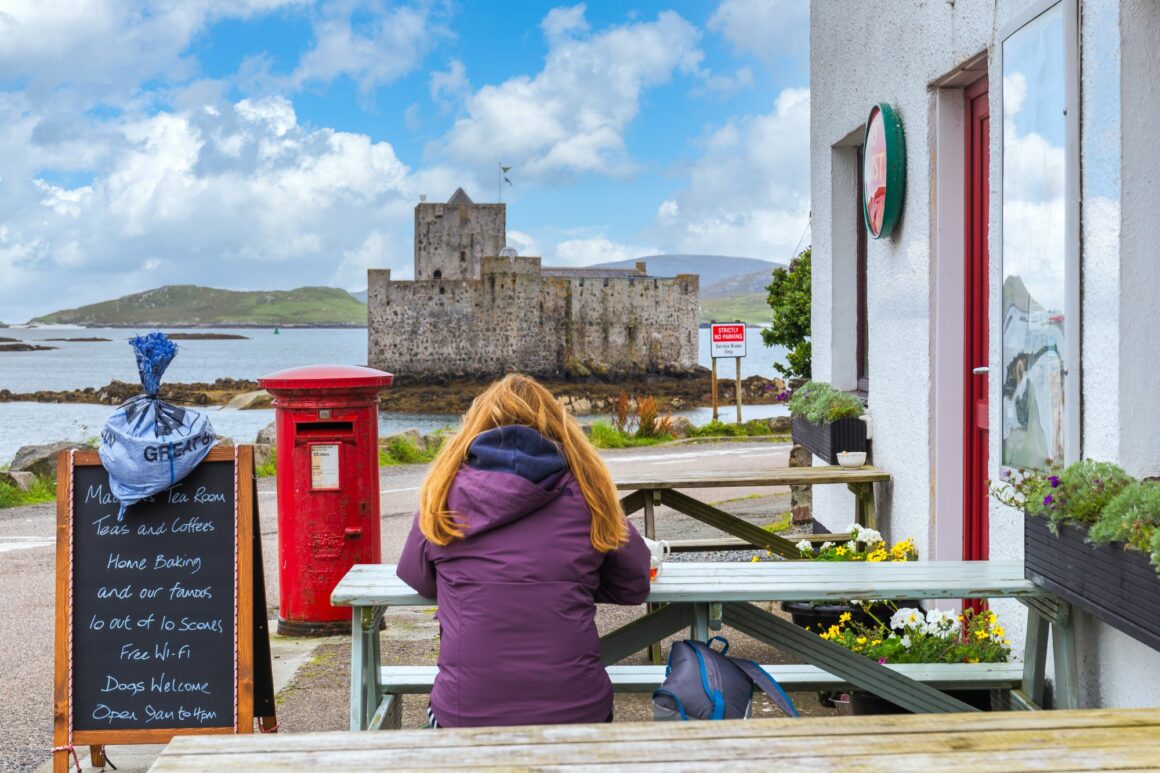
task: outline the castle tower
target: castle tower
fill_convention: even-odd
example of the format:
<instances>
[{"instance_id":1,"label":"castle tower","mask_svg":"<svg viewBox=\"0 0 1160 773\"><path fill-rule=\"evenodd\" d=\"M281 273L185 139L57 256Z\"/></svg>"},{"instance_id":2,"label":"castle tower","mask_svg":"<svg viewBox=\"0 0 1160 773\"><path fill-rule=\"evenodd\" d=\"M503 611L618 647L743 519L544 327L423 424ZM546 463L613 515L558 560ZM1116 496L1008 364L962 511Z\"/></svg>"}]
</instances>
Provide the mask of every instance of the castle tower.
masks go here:
<instances>
[{"instance_id":1,"label":"castle tower","mask_svg":"<svg viewBox=\"0 0 1160 773\"><path fill-rule=\"evenodd\" d=\"M414 272L416 281L440 279L447 280L480 279L482 257L497 256L506 243L506 204L475 204L462 189L458 188L446 203L420 203L415 207Z\"/></svg>"}]
</instances>

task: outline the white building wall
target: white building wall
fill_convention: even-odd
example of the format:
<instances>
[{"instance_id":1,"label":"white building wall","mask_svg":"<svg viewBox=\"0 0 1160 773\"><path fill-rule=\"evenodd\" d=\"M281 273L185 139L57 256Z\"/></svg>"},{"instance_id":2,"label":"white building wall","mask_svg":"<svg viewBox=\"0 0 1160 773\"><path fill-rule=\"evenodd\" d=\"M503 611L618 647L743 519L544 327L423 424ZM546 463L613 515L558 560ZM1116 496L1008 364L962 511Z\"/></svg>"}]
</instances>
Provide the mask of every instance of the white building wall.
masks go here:
<instances>
[{"instance_id":1,"label":"white building wall","mask_svg":"<svg viewBox=\"0 0 1160 773\"><path fill-rule=\"evenodd\" d=\"M954 96L934 86L974 56L986 52L991 82L991 234L997 234L1001 217L1002 142L1001 77L996 56L1000 33L1029 7L1043 5L1035 0L964 0L907 4L905 10L887 0L833 0L813 3L811 22L811 156L813 232L813 377L852 389L854 353L853 260L846 202L851 135L858 136L873 103L888 102L901 114L906 139L907 181L901 221L892 236L868 242L868 297L870 412L873 419L873 462L891 473L894 482L879 491L879 521L892 539L915 536L926 557L954 558L953 529L945 521L962 519L958 508L940 514L937 504L957 501L945 491L961 478L961 447L940 442L935 430L957 422L962 398L936 382L934 364L953 329L941 315L948 303L947 275L960 270L962 257L949 254L945 206L960 206L938 180L940 144L952 139L944 115ZM1120 462L1133 474L1160 474L1160 321L1160 261L1154 256L1156 212L1160 210L1160 153L1156 152L1155 129L1160 120L1160 4L1150 0L1081 0L1082 327L1083 455ZM1160 689L1160 654L1081 614L1079 647L1082 706L1156 706ZM990 518L991 557L1022 560L1022 515L994 504ZM833 486L814 490L815 516L831 529L844 528L853 512L853 497ZM1001 253L993 237L990 274L992 331L999 327L1002 279ZM992 477L997 476L1001 451L999 379L991 377ZM1022 640L1026 615L1020 604L996 604L1016 642ZM1000 362L1000 337L992 332L992 362Z\"/></svg>"}]
</instances>

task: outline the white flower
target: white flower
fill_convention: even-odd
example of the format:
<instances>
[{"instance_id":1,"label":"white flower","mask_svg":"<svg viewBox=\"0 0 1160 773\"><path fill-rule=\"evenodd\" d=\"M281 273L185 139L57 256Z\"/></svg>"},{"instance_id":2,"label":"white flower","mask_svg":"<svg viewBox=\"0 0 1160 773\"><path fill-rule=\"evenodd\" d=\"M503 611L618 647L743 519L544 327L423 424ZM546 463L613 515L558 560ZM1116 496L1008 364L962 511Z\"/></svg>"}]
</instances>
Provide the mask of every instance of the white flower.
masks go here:
<instances>
[{"instance_id":1,"label":"white flower","mask_svg":"<svg viewBox=\"0 0 1160 773\"><path fill-rule=\"evenodd\" d=\"M889 624L891 629L900 630L919 627L923 624L924 618L921 610L913 608L903 608L897 610L892 616Z\"/></svg>"},{"instance_id":2,"label":"white flower","mask_svg":"<svg viewBox=\"0 0 1160 773\"><path fill-rule=\"evenodd\" d=\"M828 549L834 546L834 543L830 541L826 541L821 544L819 550L823 551Z\"/></svg>"},{"instance_id":3,"label":"white flower","mask_svg":"<svg viewBox=\"0 0 1160 773\"><path fill-rule=\"evenodd\" d=\"M803 539L796 543L796 546L799 551L804 554L811 554L812 556L813 550L812 543L808 540Z\"/></svg>"},{"instance_id":4,"label":"white flower","mask_svg":"<svg viewBox=\"0 0 1160 773\"><path fill-rule=\"evenodd\" d=\"M864 528L859 531L857 537L857 541L865 543L869 545L874 545L884 541L879 531L872 529Z\"/></svg>"},{"instance_id":5,"label":"white flower","mask_svg":"<svg viewBox=\"0 0 1160 773\"><path fill-rule=\"evenodd\" d=\"M926 615L926 624L922 629L924 633L938 636L942 638L949 638L958 633L961 627L957 617L954 613L932 608Z\"/></svg>"},{"instance_id":6,"label":"white flower","mask_svg":"<svg viewBox=\"0 0 1160 773\"><path fill-rule=\"evenodd\" d=\"M908 649L911 645L911 640L908 634L901 637L900 641L903 647Z\"/></svg>"},{"instance_id":7,"label":"white flower","mask_svg":"<svg viewBox=\"0 0 1160 773\"><path fill-rule=\"evenodd\" d=\"M846 527L844 531L851 534L852 536L856 537L858 533L863 527L856 523L851 523Z\"/></svg>"},{"instance_id":8,"label":"white flower","mask_svg":"<svg viewBox=\"0 0 1160 773\"><path fill-rule=\"evenodd\" d=\"M844 544L846 548L851 551L857 551L857 546L855 540L851 540Z\"/></svg>"}]
</instances>

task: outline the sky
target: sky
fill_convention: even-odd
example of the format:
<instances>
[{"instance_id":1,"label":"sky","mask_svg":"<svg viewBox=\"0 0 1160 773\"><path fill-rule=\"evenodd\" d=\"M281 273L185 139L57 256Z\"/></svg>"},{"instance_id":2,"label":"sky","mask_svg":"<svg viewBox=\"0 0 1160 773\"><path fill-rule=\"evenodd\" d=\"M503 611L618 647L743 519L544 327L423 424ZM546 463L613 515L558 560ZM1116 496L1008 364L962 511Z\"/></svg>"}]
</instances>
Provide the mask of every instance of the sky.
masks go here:
<instances>
[{"instance_id":1,"label":"sky","mask_svg":"<svg viewBox=\"0 0 1160 773\"><path fill-rule=\"evenodd\" d=\"M367 268L390 268L396 280L413 276L413 209L421 197L443 202L460 186L477 202L507 202L508 242L524 255L541 255L546 265L576 266L655 254L720 254L785 261L799 242L808 243L809 179L808 0L596 1L571 5L490 0L1 0L0 5L0 322L21 323L37 315L171 284L196 284L238 290L288 289L315 284L364 290Z\"/></svg>"}]
</instances>

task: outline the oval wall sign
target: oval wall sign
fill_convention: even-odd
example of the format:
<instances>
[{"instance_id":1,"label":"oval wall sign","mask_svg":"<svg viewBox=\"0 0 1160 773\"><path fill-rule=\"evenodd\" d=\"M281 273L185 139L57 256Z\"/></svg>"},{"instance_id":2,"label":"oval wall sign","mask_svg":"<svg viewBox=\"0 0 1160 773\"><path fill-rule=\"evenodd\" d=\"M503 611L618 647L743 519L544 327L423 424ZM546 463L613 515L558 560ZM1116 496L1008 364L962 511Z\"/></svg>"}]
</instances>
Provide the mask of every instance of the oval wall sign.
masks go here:
<instances>
[{"instance_id":1,"label":"oval wall sign","mask_svg":"<svg viewBox=\"0 0 1160 773\"><path fill-rule=\"evenodd\" d=\"M879 103L872 108L868 120L864 144L863 195L865 224L871 236L877 239L889 235L897 223L902 207L905 183L905 150L902 125L897 113L887 104Z\"/></svg>"}]
</instances>

